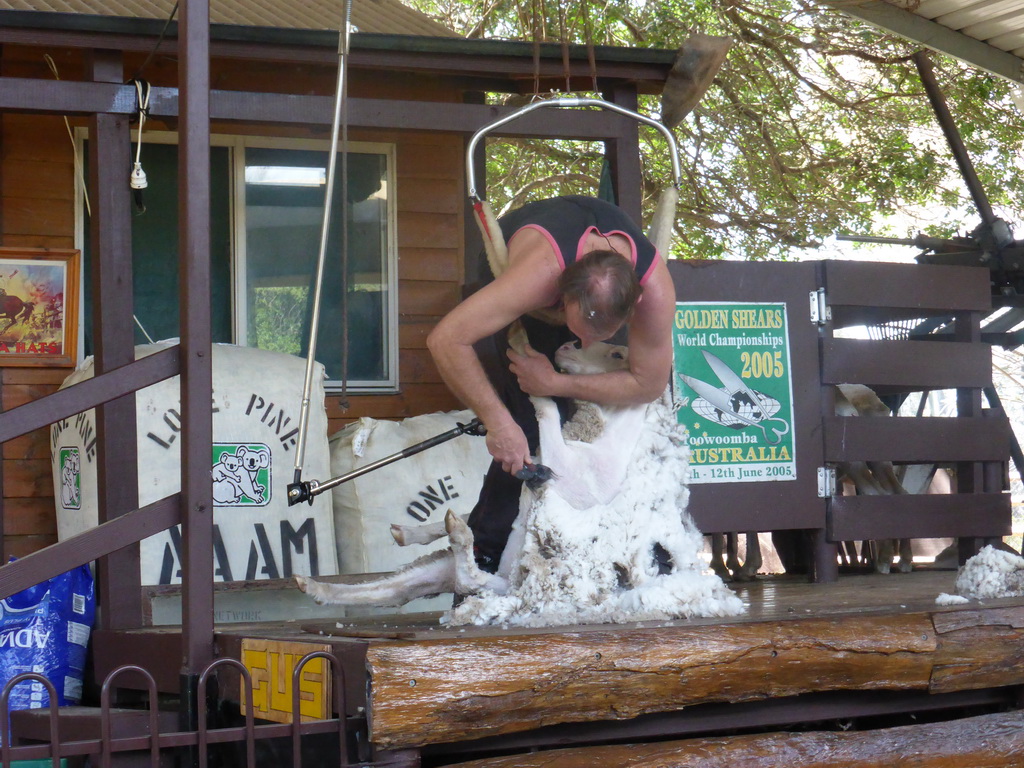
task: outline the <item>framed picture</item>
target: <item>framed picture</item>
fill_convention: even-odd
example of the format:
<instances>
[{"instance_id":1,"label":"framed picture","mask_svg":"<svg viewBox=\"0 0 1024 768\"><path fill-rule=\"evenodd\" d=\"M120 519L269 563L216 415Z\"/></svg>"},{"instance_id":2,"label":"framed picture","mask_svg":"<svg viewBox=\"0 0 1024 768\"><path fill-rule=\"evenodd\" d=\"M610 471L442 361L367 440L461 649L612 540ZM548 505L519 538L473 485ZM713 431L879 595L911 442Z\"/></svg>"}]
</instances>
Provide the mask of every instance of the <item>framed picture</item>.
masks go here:
<instances>
[{"instance_id":1,"label":"framed picture","mask_svg":"<svg viewBox=\"0 0 1024 768\"><path fill-rule=\"evenodd\" d=\"M0 251L0 366L39 366L70 367L76 364L79 313L78 305L80 270L80 252L76 250L2 247Z\"/></svg>"}]
</instances>

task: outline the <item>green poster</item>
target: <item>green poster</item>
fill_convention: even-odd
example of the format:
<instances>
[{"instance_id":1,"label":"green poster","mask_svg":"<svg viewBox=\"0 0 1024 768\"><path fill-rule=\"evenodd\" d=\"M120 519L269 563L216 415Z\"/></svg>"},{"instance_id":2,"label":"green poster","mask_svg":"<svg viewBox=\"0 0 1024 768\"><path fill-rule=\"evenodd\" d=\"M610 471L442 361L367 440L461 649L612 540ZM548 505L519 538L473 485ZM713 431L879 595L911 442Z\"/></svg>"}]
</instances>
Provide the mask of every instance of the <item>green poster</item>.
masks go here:
<instances>
[{"instance_id":1,"label":"green poster","mask_svg":"<svg viewBox=\"0 0 1024 768\"><path fill-rule=\"evenodd\" d=\"M792 385L786 308L784 303L679 302L677 306L674 327L675 384L683 401L677 420L689 429L691 483L782 481L796 479L795 449L792 425Z\"/></svg>"}]
</instances>

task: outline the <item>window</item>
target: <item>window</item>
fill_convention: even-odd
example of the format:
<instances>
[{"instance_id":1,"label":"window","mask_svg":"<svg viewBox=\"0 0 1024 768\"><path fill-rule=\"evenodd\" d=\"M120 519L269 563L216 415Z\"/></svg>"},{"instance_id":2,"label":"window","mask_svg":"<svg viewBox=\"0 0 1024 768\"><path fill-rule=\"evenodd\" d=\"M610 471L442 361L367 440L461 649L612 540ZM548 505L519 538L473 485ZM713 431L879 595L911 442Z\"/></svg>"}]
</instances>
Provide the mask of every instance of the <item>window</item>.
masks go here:
<instances>
[{"instance_id":1,"label":"window","mask_svg":"<svg viewBox=\"0 0 1024 768\"><path fill-rule=\"evenodd\" d=\"M306 357L308 349L329 153L327 142L214 136L211 151L211 259L213 339ZM326 366L328 391L339 388L344 377L353 391L393 391L397 386L397 323L394 167L392 146L350 142L346 161L348 206L343 205L342 158L338 158L329 235L326 250L316 359ZM138 342L178 336L177 225L177 146L174 134L145 133L141 159L149 184L142 197L146 209L133 217L133 273ZM81 241L88 271L88 215L83 213ZM347 280L343 280L342 242L348 239ZM343 350L347 314L348 358L346 372ZM86 352L90 354L91 334L86 323ZM343 238L343 215L347 210L347 235ZM92 312L87 295L84 314Z\"/></svg>"}]
</instances>

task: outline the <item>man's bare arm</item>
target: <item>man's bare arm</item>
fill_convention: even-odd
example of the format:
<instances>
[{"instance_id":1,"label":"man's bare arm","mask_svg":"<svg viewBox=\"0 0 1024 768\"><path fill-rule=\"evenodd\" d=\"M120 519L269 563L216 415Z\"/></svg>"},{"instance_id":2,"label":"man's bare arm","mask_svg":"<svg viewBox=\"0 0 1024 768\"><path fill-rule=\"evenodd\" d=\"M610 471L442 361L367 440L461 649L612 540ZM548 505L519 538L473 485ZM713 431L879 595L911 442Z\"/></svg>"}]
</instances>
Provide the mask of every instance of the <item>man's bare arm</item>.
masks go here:
<instances>
[{"instance_id":1,"label":"man's bare arm","mask_svg":"<svg viewBox=\"0 0 1024 768\"><path fill-rule=\"evenodd\" d=\"M518 259L504 274L461 303L440 321L427 339L428 347L443 379L453 393L479 417L487 429L488 448L492 455L508 471L515 473L529 460L529 450L525 436L493 388L473 347L476 342L499 331L524 314L549 302L557 275L542 256Z\"/></svg>"}]
</instances>

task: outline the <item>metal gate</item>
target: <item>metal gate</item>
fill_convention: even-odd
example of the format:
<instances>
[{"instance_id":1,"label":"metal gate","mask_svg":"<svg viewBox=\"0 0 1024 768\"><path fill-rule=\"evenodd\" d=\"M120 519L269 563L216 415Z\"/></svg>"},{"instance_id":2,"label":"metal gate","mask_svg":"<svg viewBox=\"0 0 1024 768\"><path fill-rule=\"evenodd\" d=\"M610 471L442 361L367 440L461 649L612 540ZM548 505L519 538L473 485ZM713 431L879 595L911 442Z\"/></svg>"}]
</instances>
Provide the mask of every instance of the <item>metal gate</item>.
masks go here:
<instances>
[{"instance_id":1,"label":"metal gate","mask_svg":"<svg viewBox=\"0 0 1024 768\"><path fill-rule=\"evenodd\" d=\"M814 579L827 582L837 578L836 546L840 541L894 538L953 537L961 540L961 559L978 549L981 540L1010 534L1011 508L1003 480L1010 453L1011 428L1002 410L982 407L983 390L992 386L991 349L981 338L982 320L992 309L989 271L984 268L840 261L764 262L677 261L669 263L681 308L691 302L736 302L785 306L789 345L795 478L769 481L725 482L691 485L689 511L703 532L808 530ZM954 467L958 492L952 495L888 496L837 496L828 481L837 463L855 460L884 460L900 463L932 463ZM958 407L956 417L843 418L835 416L835 384L865 384L882 396L955 388ZM874 338L851 338L851 329L860 326L875 328Z\"/></svg>"}]
</instances>

